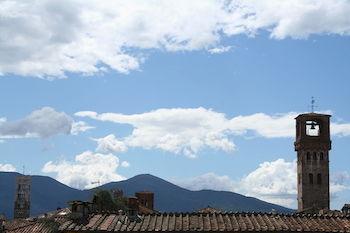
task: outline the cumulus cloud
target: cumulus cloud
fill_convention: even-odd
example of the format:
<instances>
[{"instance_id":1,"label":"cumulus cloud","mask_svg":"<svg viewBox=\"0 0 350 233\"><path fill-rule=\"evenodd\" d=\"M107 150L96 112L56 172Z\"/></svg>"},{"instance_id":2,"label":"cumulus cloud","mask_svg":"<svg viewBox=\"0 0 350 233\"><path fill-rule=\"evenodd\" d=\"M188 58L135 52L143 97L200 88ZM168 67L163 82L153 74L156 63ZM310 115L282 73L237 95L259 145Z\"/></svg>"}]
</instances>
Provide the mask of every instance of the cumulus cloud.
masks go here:
<instances>
[{"instance_id":1,"label":"cumulus cloud","mask_svg":"<svg viewBox=\"0 0 350 233\"><path fill-rule=\"evenodd\" d=\"M297 194L297 165L296 161L290 162L286 161L283 159L279 159L275 161L261 163L258 168L250 173L240 181L242 191L248 195L256 197L266 201L295 208L297 204L296 202ZM338 193L350 188L350 176L345 172L339 172L330 175L330 188L331 198L336 198Z\"/></svg>"},{"instance_id":2,"label":"cumulus cloud","mask_svg":"<svg viewBox=\"0 0 350 233\"><path fill-rule=\"evenodd\" d=\"M114 135L110 134L112 135L108 135L105 137L96 139L92 139L96 141L98 145L96 149L96 151L104 153L112 153L125 152L127 149L127 147L124 142L116 138L115 135Z\"/></svg>"},{"instance_id":3,"label":"cumulus cloud","mask_svg":"<svg viewBox=\"0 0 350 233\"><path fill-rule=\"evenodd\" d=\"M251 196L269 202L294 208L296 207L296 197L297 193L296 184L296 161L288 162L283 159L279 159L271 162L264 162L259 165L257 169L240 179L235 181L226 175L220 175L213 173L208 173L192 178L186 180L176 181L175 182L182 187L192 190L200 190L207 189L221 191L228 191L240 193L247 196Z\"/></svg>"},{"instance_id":4,"label":"cumulus cloud","mask_svg":"<svg viewBox=\"0 0 350 233\"><path fill-rule=\"evenodd\" d=\"M229 139L227 133L227 125L228 121L224 114L201 108L195 109L160 109L146 113L140 114L128 115L113 113L98 114L94 112L79 112L74 115L79 116L90 117L97 120L106 121L110 121L115 123L128 124L132 125L134 128L131 134L125 138L116 140L114 136L107 136L108 140L105 138L98 140L98 149L105 150L111 150L112 147L116 147L117 150L123 149L125 145L129 147L141 147L147 149L159 149L178 154L184 154L190 157L194 157L199 150L205 147L227 151L233 151L235 146Z\"/></svg>"},{"instance_id":5,"label":"cumulus cloud","mask_svg":"<svg viewBox=\"0 0 350 233\"><path fill-rule=\"evenodd\" d=\"M45 78L65 77L65 72L75 72L87 74L93 74L111 69L123 73L138 69L144 58L143 54L150 49L157 49L165 51L182 51L207 50L226 47L222 44L222 38L243 34L253 36L262 30L269 31L271 38L282 39L287 37L298 38L306 38L312 34L329 34L348 35L350 31L350 2L342 0L251 0L247 1L239 0L232 1L216 0L176 0L132 1L78 0L74 1L60 0L27 2L18 0L6 0L0 2L0 31L0 74L9 74L27 75Z\"/></svg>"},{"instance_id":6,"label":"cumulus cloud","mask_svg":"<svg viewBox=\"0 0 350 233\"><path fill-rule=\"evenodd\" d=\"M282 159L278 159L270 162L268 161L262 163L254 170L247 175L236 181L232 180L229 176L223 175L218 175L214 173L208 173L193 178L177 181L173 181L182 187L192 190L199 190L208 189L220 191L229 191L241 193L245 195L254 197L272 203L293 208L297 208L297 165L296 161L289 162ZM330 175L330 190L332 199L336 198L337 194L350 188L350 175L346 172L338 172Z\"/></svg>"},{"instance_id":7,"label":"cumulus cloud","mask_svg":"<svg viewBox=\"0 0 350 233\"><path fill-rule=\"evenodd\" d=\"M208 148L222 150L228 152L234 151L235 145L230 137L241 135L252 135L256 137L275 138L289 138L295 136L295 117L299 114L295 112L291 112L283 114L269 115L262 113L258 113L245 116L237 116L229 119L225 114L199 107L201 108L187 108L159 109L145 113L128 115L116 113L104 113L100 114L90 111L75 112L75 116L86 117L101 121L107 121L122 124L128 124L132 126L133 130L131 134L123 138L117 138L113 135L109 135L103 138L95 139L98 144L97 150L103 152L119 152L127 150L128 147L141 147L147 149L159 149L178 154L183 154L193 158L202 148ZM337 127L331 134L343 136L350 135L349 124L332 123L332 128Z\"/></svg>"},{"instance_id":8,"label":"cumulus cloud","mask_svg":"<svg viewBox=\"0 0 350 233\"><path fill-rule=\"evenodd\" d=\"M0 164L0 171L5 172L15 172L16 170L16 169L13 165L9 164Z\"/></svg>"},{"instance_id":9,"label":"cumulus cloud","mask_svg":"<svg viewBox=\"0 0 350 233\"><path fill-rule=\"evenodd\" d=\"M60 134L78 134L94 127L89 126L84 122L80 121L75 123L70 116L63 112L59 112L54 109L50 107L44 107L34 111L24 118L16 121L7 121L6 118L0 118L0 139L15 138L29 138L33 137L48 138Z\"/></svg>"},{"instance_id":10,"label":"cumulus cloud","mask_svg":"<svg viewBox=\"0 0 350 233\"><path fill-rule=\"evenodd\" d=\"M260 164L258 168L250 173L240 181L242 191L247 195L256 197L266 201L286 206L295 206L296 197L297 191L296 161L288 162L283 159L279 159L271 162L264 162Z\"/></svg>"},{"instance_id":11,"label":"cumulus cloud","mask_svg":"<svg viewBox=\"0 0 350 233\"><path fill-rule=\"evenodd\" d=\"M116 181L124 180L125 178L117 173L117 168L120 166L118 157L117 157L112 154L106 154L94 153L90 151L85 151L75 157L75 162L65 160L57 162L50 161L46 163L42 169L42 172L47 173L56 173L56 179L61 182L69 186L80 189L86 189L95 187L109 182Z\"/></svg>"}]
</instances>

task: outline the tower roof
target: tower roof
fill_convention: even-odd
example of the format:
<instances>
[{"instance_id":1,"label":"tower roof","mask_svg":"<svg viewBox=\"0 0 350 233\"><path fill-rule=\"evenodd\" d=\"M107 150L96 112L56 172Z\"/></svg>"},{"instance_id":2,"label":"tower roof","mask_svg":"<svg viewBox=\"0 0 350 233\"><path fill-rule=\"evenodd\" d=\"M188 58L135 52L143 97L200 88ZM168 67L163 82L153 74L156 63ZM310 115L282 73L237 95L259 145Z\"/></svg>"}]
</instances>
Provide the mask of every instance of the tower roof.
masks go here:
<instances>
[{"instance_id":1,"label":"tower roof","mask_svg":"<svg viewBox=\"0 0 350 233\"><path fill-rule=\"evenodd\" d=\"M328 117L328 118L332 116L329 114L324 114L312 112L309 113L303 113L298 115L295 119L297 119L303 117Z\"/></svg>"}]
</instances>

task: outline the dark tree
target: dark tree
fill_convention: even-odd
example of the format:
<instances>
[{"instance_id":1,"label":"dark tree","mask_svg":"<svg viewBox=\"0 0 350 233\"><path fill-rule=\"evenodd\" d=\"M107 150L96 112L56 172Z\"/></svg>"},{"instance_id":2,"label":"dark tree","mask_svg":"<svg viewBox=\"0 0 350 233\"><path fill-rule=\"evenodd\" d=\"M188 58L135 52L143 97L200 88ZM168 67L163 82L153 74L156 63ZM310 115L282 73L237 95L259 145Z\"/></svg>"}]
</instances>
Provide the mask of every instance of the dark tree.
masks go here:
<instances>
[{"instance_id":1,"label":"dark tree","mask_svg":"<svg viewBox=\"0 0 350 233\"><path fill-rule=\"evenodd\" d=\"M96 190L95 194L94 194L92 202L93 202L97 211L111 211L126 210L126 198L122 197L120 198L114 199L109 191L105 190Z\"/></svg>"}]
</instances>

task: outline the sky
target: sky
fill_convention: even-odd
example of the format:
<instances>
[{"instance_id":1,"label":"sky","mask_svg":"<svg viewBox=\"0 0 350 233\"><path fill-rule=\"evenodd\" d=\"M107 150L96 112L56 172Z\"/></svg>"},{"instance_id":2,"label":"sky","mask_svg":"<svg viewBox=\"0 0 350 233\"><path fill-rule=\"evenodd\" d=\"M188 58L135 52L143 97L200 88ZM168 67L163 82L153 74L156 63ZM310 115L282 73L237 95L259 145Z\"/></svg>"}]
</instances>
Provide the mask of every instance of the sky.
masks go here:
<instances>
[{"instance_id":1,"label":"sky","mask_svg":"<svg viewBox=\"0 0 350 233\"><path fill-rule=\"evenodd\" d=\"M192 190L210 189L236 192L296 209L296 153L293 146L295 134L295 116L310 111L311 96L316 99L316 112L331 114L332 149L330 153L331 209L340 209L344 203L349 203L350 187L349 153L350 149L350 65L350 2L346 0L248 0L244 1L184 0L121 1L93 0L36 0L32 2L13 0L3 0L0 4L0 171L17 171L21 173L50 176L65 184L78 189L92 188L97 185L129 178L139 174L149 173Z\"/></svg>"}]
</instances>

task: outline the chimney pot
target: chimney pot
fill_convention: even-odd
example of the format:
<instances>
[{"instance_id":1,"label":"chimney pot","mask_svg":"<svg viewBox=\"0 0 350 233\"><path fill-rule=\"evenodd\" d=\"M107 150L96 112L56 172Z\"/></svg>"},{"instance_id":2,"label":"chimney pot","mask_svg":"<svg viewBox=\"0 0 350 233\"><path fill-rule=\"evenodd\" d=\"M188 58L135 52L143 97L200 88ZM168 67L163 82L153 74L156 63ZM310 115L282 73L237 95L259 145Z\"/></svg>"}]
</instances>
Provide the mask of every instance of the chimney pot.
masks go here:
<instances>
[{"instance_id":1,"label":"chimney pot","mask_svg":"<svg viewBox=\"0 0 350 233\"><path fill-rule=\"evenodd\" d=\"M71 218L72 220L81 221L86 221L91 211L92 203L88 202L78 201L73 201L69 203L71 211Z\"/></svg>"},{"instance_id":2,"label":"chimney pot","mask_svg":"<svg viewBox=\"0 0 350 233\"><path fill-rule=\"evenodd\" d=\"M128 200L128 206L129 216L137 216L139 211L139 202L137 198L135 197L129 197Z\"/></svg>"}]
</instances>

